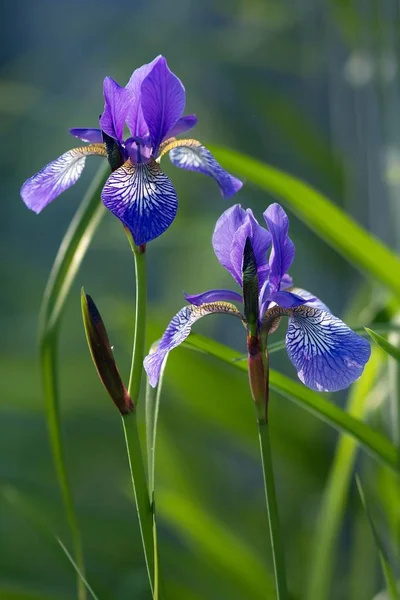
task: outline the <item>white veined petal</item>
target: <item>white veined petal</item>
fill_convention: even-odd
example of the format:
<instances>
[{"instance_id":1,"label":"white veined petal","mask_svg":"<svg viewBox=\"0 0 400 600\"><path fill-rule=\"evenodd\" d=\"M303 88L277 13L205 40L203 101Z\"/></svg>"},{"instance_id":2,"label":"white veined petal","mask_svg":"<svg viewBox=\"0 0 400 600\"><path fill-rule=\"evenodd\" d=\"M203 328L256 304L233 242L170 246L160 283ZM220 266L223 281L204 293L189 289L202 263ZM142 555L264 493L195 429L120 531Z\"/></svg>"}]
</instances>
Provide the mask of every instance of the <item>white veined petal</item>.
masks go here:
<instances>
[{"instance_id":1,"label":"white veined petal","mask_svg":"<svg viewBox=\"0 0 400 600\"><path fill-rule=\"evenodd\" d=\"M70 150L62 155L54 161L48 164L40 171L27 180L23 185L21 189L21 196L26 205L36 213L40 213L49 203L74 184L79 178L84 168L87 155L95 155L106 156L104 144L90 144L90 145Z\"/></svg>"},{"instance_id":2,"label":"white veined petal","mask_svg":"<svg viewBox=\"0 0 400 600\"><path fill-rule=\"evenodd\" d=\"M286 346L289 357L295 367L302 382L312 389L319 391L336 391L344 389L361 376L365 365L370 356L370 346L367 340L355 333L342 321L330 313L310 306L300 306L290 311L289 325L286 337Z\"/></svg>"},{"instance_id":3,"label":"white veined petal","mask_svg":"<svg viewBox=\"0 0 400 600\"><path fill-rule=\"evenodd\" d=\"M151 386L156 387L164 359L170 351L178 346L189 336L192 327L195 322L201 318L210 314L219 313L224 313L233 315L243 319L242 315L234 305L228 302L211 302L199 306L193 305L189 305L184 307L173 317L164 333L156 350L148 355L144 361L144 367L147 373Z\"/></svg>"},{"instance_id":4,"label":"white veined petal","mask_svg":"<svg viewBox=\"0 0 400 600\"><path fill-rule=\"evenodd\" d=\"M103 202L108 209L122 221L131 232L136 245L140 245L148 242L162 234L173 223L177 210L177 198L175 190L170 180L161 170L158 164L154 161L147 163L133 164L128 160L124 165L112 173L103 188L102 197Z\"/></svg>"}]
</instances>

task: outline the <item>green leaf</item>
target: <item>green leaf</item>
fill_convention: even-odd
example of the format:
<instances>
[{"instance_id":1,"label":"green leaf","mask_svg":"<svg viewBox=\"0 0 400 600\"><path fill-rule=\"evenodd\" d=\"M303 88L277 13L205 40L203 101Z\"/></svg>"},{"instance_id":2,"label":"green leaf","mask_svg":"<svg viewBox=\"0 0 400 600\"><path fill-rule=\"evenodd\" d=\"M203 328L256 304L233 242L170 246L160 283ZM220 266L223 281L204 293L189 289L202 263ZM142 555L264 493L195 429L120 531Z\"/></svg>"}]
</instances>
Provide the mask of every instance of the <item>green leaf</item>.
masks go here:
<instances>
[{"instance_id":1,"label":"green leaf","mask_svg":"<svg viewBox=\"0 0 400 600\"><path fill-rule=\"evenodd\" d=\"M75 560L81 572L84 573L84 562L81 536L67 471L62 438L59 410L59 397L57 367L58 341L60 318L73 282L95 232L106 210L99 199L109 170L106 162L99 170L83 199L62 241L47 283L42 303L39 329L40 357L44 394L46 405L46 415L53 458L65 508L66 517L71 531ZM86 589L78 576L78 600L86 600Z\"/></svg>"},{"instance_id":2,"label":"green leaf","mask_svg":"<svg viewBox=\"0 0 400 600\"><path fill-rule=\"evenodd\" d=\"M82 573L71 555L66 547L63 543L60 538L56 537L57 541L68 559L72 565L78 576L89 593L93 600L98 600L98 598L89 584Z\"/></svg>"},{"instance_id":3,"label":"green leaf","mask_svg":"<svg viewBox=\"0 0 400 600\"><path fill-rule=\"evenodd\" d=\"M270 374L270 388L298 404L333 427L354 437L372 455L393 469L400 470L396 446L381 434L347 413L334 404L326 400L319 394L271 369ZM231 365L235 368L247 372L247 364L242 361L238 361L238 356L235 351L215 341L198 334L191 334L183 345L188 348L200 350Z\"/></svg>"},{"instance_id":4,"label":"green leaf","mask_svg":"<svg viewBox=\"0 0 400 600\"><path fill-rule=\"evenodd\" d=\"M383 573L386 583L388 594L391 600L399 600L399 596L397 591L396 580L385 550L373 520L368 506L366 500L360 478L356 475L356 481L361 501L369 522L379 556Z\"/></svg>"},{"instance_id":5,"label":"green leaf","mask_svg":"<svg viewBox=\"0 0 400 600\"><path fill-rule=\"evenodd\" d=\"M400 295L400 261L399 257L347 215L326 197L307 184L286 173L243 154L231 150L220 148L212 148L213 153L218 161L222 163L224 167L272 194L279 196L281 200L291 208L296 215L312 229L325 241L356 266L382 283L398 296Z\"/></svg>"},{"instance_id":6,"label":"green leaf","mask_svg":"<svg viewBox=\"0 0 400 600\"><path fill-rule=\"evenodd\" d=\"M379 334L369 328L365 327L365 329L368 334L384 351L395 359L400 362L400 349L394 346L383 337Z\"/></svg>"},{"instance_id":7,"label":"green leaf","mask_svg":"<svg viewBox=\"0 0 400 600\"><path fill-rule=\"evenodd\" d=\"M339 440L322 499L321 507L318 515L316 531L312 544L312 552L309 569L309 583L306 597L324 600L331 596L332 580L335 563L337 541L346 511L348 500L348 493L358 449L357 440L342 434ZM375 347L366 366L362 378L355 382L350 391L347 408L348 413L354 417L360 419L364 417L367 405L367 399L379 375L385 354Z\"/></svg>"}]
</instances>

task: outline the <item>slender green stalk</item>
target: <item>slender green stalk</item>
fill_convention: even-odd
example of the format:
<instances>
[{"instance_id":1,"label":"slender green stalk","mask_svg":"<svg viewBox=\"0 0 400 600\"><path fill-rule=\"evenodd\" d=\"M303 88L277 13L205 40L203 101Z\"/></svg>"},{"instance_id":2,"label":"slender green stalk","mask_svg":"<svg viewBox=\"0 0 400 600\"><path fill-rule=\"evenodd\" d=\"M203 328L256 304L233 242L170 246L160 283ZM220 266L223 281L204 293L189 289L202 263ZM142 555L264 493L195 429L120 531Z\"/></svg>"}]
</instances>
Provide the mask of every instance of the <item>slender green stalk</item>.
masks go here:
<instances>
[{"instance_id":1,"label":"slender green stalk","mask_svg":"<svg viewBox=\"0 0 400 600\"><path fill-rule=\"evenodd\" d=\"M359 445L356 440L346 435L342 434L337 445L335 456L328 477L317 522L316 532L313 541L306 598L310 600L316 599L325 600L331 596L332 580L334 569L338 536L343 522L355 462ZM362 420L365 414L368 396L377 380L384 357L383 352L374 347L370 360L367 364L362 378L355 383L351 390L347 406L347 412L354 417Z\"/></svg>"},{"instance_id":2,"label":"slender green stalk","mask_svg":"<svg viewBox=\"0 0 400 600\"><path fill-rule=\"evenodd\" d=\"M147 284L145 254L145 245L137 247L133 244L131 234L127 235L132 249L135 263L136 281L136 301L135 324L134 338L130 376L128 387L128 391L135 404L138 402L143 368L143 364L145 345L146 323L147 293Z\"/></svg>"},{"instance_id":3,"label":"slender green stalk","mask_svg":"<svg viewBox=\"0 0 400 600\"><path fill-rule=\"evenodd\" d=\"M151 504L149 498L148 490L143 462L137 423L137 412L136 410L129 415L122 417L122 421L127 451L132 484L136 505L142 541L149 581L153 598L154 596L154 571L155 567L154 554L153 523L153 513Z\"/></svg>"},{"instance_id":4,"label":"slender green stalk","mask_svg":"<svg viewBox=\"0 0 400 600\"><path fill-rule=\"evenodd\" d=\"M276 586L277 600L287 600L288 596L287 590L285 565L283 548L281 540L279 523L278 508L276 496L269 434L269 427L267 422L259 422L259 437L265 490L271 541Z\"/></svg>"},{"instance_id":5,"label":"slender green stalk","mask_svg":"<svg viewBox=\"0 0 400 600\"><path fill-rule=\"evenodd\" d=\"M79 569L80 573L84 575L84 561L82 543L79 526L76 515L65 460L59 411L59 396L57 372L57 358L58 340L62 313L73 282L95 232L105 212L100 200L100 194L108 172L108 167L105 163L99 170L88 190L67 231L61 244L48 280L42 303L39 329L40 359L44 394L46 405L46 415L52 453L57 476L64 504L66 516L71 533L75 561ZM86 589L81 577L77 576L78 600L86 600Z\"/></svg>"}]
</instances>

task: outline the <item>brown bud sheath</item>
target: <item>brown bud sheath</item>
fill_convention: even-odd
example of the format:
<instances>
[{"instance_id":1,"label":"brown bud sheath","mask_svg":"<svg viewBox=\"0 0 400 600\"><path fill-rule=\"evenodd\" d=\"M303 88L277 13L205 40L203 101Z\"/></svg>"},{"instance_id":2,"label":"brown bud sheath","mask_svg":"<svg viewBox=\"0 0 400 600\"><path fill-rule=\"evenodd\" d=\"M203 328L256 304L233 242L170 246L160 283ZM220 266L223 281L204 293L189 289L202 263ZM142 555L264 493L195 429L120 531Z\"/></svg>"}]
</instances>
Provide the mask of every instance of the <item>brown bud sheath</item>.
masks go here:
<instances>
[{"instance_id":1,"label":"brown bud sheath","mask_svg":"<svg viewBox=\"0 0 400 600\"><path fill-rule=\"evenodd\" d=\"M268 397L268 373L265 372L263 357L258 337L252 336L248 336L247 340L248 352L248 365L249 381L253 399L256 407L258 420L261 423L267 423Z\"/></svg>"},{"instance_id":2,"label":"brown bud sheath","mask_svg":"<svg viewBox=\"0 0 400 600\"><path fill-rule=\"evenodd\" d=\"M89 348L93 361L100 379L108 393L122 415L128 414L134 410L134 406L126 388L123 383L118 370L105 327L100 314L94 302L90 296L85 294L82 288L81 297L81 301L83 320Z\"/></svg>"}]
</instances>

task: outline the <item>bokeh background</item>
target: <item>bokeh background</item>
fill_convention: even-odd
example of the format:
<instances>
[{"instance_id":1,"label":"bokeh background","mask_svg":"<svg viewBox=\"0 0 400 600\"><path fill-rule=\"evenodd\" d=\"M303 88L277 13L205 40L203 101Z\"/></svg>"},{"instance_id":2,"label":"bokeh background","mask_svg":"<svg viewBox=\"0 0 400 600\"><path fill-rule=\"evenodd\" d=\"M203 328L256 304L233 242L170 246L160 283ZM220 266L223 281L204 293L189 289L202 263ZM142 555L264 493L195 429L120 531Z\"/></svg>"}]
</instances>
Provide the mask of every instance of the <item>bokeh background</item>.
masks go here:
<instances>
[{"instance_id":1,"label":"bokeh background","mask_svg":"<svg viewBox=\"0 0 400 600\"><path fill-rule=\"evenodd\" d=\"M187 113L195 112L200 120L194 136L206 143L234 148L280 168L314 185L390 246L398 249L400 228L399 5L395 0L219 0L152 0L141 2L21 0L1 6L0 129L1 215L0 482L0 597L9 600L70 600L75 597L75 574L55 539L56 534L71 547L49 448L38 365L37 321L43 289L60 242L100 160L90 158L80 182L38 216L28 211L18 196L22 181L75 144L68 127L95 127L102 108L102 80L107 74L123 84L135 68L162 53L187 89ZM169 360L160 414L156 475L161 558L173 600L255 600L272 597L272 573L256 430L246 376L190 350L180 349ZM72 484L84 540L88 579L100 598L148 600L149 596L119 417L103 391L90 360L80 316L79 290L82 285L95 299L106 322L122 374L128 375L135 301L133 261L120 223L107 213L85 260L69 298L62 328L60 372L63 429ZM172 228L148 247L149 301L148 345L158 337L171 317L184 304L182 293L235 285L214 258L210 240L216 220L229 203L221 199L215 183L203 176L174 169L165 159L165 167L178 192L181 207ZM292 598L304 598L312 553L312 536L339 434L285 398L272 396L271 429L280 507ZM296 284L311 290L352 325L367 323L385 302L384 293L367 281L295 217L291 217L291 234L298 252L292 272ZM331 599L371 600L383 586L375 548L356 493L351 484L335 563ZM245 340L240 325L218 316L200 323L196 329L243 352ZM259 218L273 198L248 184L236 198L245 207L251 207ZM384 390L370 404L370 419L385 429ZM293 377L297 376L283 352L272 356L272 366ZM366 472L376 469L364 455L359 466ZM384 509L377 493L375 499L385 529ZM378 474L383 486L390 476L382 469ZM343 406L347 394L336 394L335 401Z\"/></svg>"}]
</instances>

